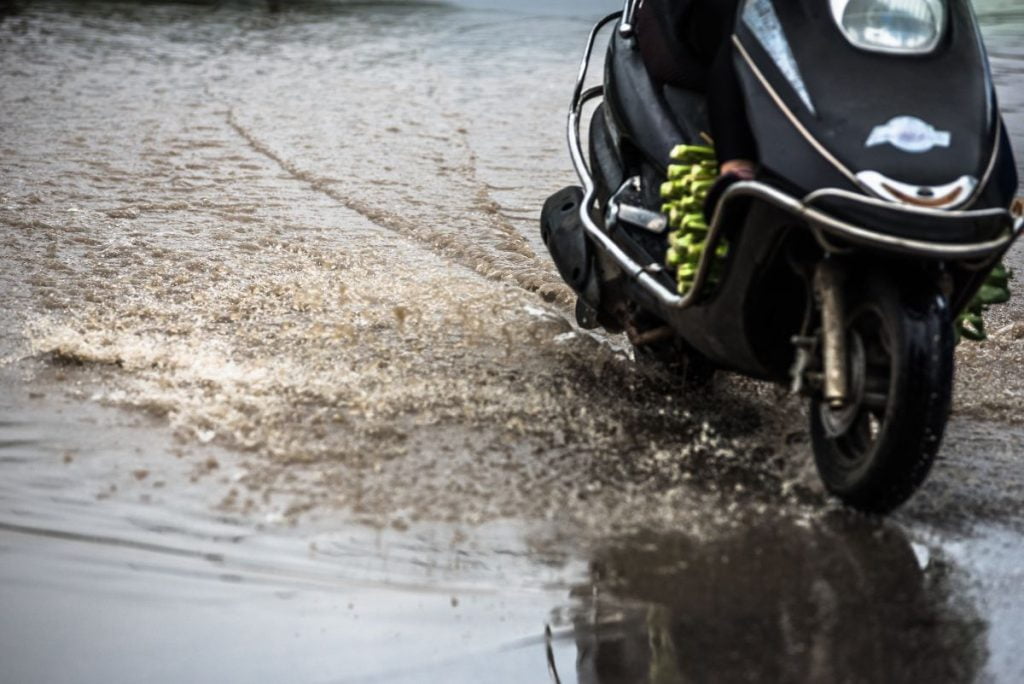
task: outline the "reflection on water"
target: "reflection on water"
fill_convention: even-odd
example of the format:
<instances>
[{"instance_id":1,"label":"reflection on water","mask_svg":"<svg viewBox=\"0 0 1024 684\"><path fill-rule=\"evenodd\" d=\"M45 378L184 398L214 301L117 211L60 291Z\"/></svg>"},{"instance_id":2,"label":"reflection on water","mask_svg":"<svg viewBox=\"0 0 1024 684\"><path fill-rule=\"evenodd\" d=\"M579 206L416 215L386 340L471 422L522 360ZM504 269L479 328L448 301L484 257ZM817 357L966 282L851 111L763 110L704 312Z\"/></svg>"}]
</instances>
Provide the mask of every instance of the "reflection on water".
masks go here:
<instances>
[{"instance_id":1,"label":"reflection on water","mask_svg":"<svg viewBox=\"0 0 1024 684\"><path fill-rule=\"evenodd\" d=\"M654 683L699 681L804 682L975 682L985 661L985 621L952 597L952 568L937 559L919 558L899 530L837 515L818 524L764 521L708 541L676 536L636 535L602 549L593 556L589 581L573 590L578 602L573 629L578 650L578 681L589 684Z\"/></svg>"}]
</instances>

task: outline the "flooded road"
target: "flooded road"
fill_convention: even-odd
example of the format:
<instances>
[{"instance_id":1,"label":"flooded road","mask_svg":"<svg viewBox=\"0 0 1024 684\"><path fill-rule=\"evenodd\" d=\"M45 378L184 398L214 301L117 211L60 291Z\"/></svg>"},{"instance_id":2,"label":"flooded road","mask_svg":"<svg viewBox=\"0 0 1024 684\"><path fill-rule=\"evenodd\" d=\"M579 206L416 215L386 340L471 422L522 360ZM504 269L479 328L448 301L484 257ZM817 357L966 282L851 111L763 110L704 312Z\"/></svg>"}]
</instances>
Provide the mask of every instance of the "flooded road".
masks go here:
<instances>
[{"instance_id":1,"label":"flooded road","mask_svg":"<svg viewBox=\"0 0 1024 684\"><path fill-rule=\"evenodd\" d=\"M709 395L695 396L635 369L620 340L573 329L568 294L539 241L535 217L548 193L574 181L561 133L578 54L592 21L618 2L480 2L454 4L298 2L268 13L264 3L166 4L24 2L0 23L0 542L0 681L582 681L1020 681L1024 679L1022 546L1024 349L1021 301L992 312L990 343L960 349L954 419L933 476L912 502L888 521L865 520L827 501L813 473L802 407L773 387L722 376ZM1018 151L1024 146L1024 12L1011 1L978 2L1004 111ZM1019 246L1008 261L1024 270Z\"/></svg>"}]
</instances>

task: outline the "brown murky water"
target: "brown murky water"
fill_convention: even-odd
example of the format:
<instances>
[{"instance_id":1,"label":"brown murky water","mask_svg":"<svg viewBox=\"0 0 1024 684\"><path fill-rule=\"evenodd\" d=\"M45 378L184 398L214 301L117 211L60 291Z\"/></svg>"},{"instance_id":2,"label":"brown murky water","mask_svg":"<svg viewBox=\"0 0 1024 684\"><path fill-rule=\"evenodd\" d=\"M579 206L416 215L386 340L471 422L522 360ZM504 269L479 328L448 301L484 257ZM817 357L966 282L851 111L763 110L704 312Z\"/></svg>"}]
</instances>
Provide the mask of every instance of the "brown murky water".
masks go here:
<instances>
[{"instance_id":1,"label":"brown murky water","mask_svg":"<svg viewBox=\"0 0 1024 684\"><path fill-rule=\"evenodd\" d=\"M552 669L563 682L730 680L845 681L1018 681L1024 674L1016 637L1023 624L1020 521L1024 339L1020 303L992 314L993 341L960 350L956 413L939 465L921 494L889 522L868 521L838 509L822 495L810 464L801 406L773 388L726 376L707 396L693 397L635 368L618 340L573 329L566 292L536 236L536 216L546 194L573 181L562 136L564 110L585 32L605 7L566 0L556 3L289 3L273 14L262 4L26 3L0 23L0 358L0 681L545 681ZM1009 128L1024 148L1024 16L1013 2L979 2Z\"/></svg>"}]
</instances>

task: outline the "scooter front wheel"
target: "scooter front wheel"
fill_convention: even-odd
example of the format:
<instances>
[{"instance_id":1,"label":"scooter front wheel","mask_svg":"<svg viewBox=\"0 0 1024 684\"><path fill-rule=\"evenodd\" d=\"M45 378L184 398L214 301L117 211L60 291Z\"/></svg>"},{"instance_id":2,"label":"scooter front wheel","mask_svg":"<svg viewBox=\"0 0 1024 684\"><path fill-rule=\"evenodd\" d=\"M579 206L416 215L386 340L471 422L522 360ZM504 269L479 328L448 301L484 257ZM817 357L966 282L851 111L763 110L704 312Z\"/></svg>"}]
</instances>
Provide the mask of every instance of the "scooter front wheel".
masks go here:
<instances>
[{"instance_id":1,"label":"scooter front wheel","mask_svg":"<svg viewBox=\"0 0 1024 684\"><path fill-rule=\"evenodd\" d=\"M875 513L887 513L904 502L925 480L937 453L950 412L954 346L953 329L947 302L935 293L905 293L894 280L871 278L857 289L859 302L849 306L846 323L850 396L846 405L835 409L819 397L812 399L810 410L810 429L817 470L827 490L854 508Z\"/></svg>"}]
</instances>

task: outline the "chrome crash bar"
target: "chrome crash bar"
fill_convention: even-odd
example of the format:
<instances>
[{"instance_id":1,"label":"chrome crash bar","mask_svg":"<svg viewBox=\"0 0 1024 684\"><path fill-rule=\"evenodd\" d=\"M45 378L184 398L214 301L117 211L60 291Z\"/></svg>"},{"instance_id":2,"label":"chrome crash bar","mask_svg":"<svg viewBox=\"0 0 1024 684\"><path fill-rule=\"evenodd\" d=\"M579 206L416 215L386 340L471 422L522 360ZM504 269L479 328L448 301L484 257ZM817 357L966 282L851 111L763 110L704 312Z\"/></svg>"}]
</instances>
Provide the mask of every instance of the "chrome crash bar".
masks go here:
<instances>
[{"instance_id":1,"label":"chrome crash bar","mask_svg":"<svg viewBox=\"0 0 1024 684\"><path fill-rule=\"evenodd\" d=\"M624 8L621 13L622 19L619 28L619 34L624 38L630 38L634 35L635 27L634 23L636 10L640 0L625 0Z\"/></svg>"},{"instance_id":2,"label":"chrome crash bar","mask_svg":"<svg viewBox=\"0 0 1024 684\"><path fill-rule=\"evenodd\" d=\"M983 259L1008 248L1024 229L1024 216L1013 218L1009 234L993 240L968 244L949 244L901 238L877 233L838 219L764 183L756 181L737 182L728 188L721 198L708 231L707 241L694 276L693 284L686 294L677 294L652 275L663 270L660 263L641 265L628 255L590 216L596 197L596 186L586 162L582 146L580 125L584 104L603 95L603 86L584 87L596 38L600 31L613 20L624 17L620 30L632 31L632 14L636 4L631 0L627 0L624 11L611 14L599 21L591 31L584 53L574 90L567 122L567 136L572 162L584 189L584 198L579 210L582 223L589 237L616 262L620 268L662 304L668 308L683 309L695 303L707 280L723 228L723 209L729 202L742 197L754 198L784 210L803 220L822 246L831 251L837 249L828 243L825 236L837 237L857 245L881 248L894 252L934 259ZM979 215L989 215L991 211L982 211Z\"/></svg>"}]
</instances>

